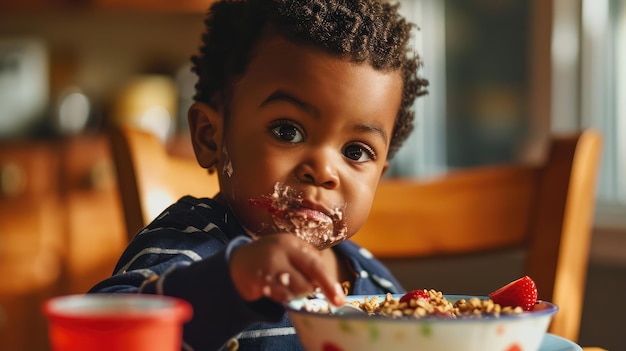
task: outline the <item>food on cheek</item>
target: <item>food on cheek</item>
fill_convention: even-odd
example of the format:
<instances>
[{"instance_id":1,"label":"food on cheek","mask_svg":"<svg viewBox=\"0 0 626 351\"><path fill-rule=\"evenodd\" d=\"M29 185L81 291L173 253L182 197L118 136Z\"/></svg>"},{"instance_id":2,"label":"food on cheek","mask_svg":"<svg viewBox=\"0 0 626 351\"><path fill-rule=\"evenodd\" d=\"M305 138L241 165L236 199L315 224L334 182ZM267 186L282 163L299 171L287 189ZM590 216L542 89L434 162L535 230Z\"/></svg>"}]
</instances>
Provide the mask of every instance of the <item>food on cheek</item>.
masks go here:
<instances>
[{"instance_id":1,"label":"food on cheek","mask_svg":"<svg viewBox=\"0 0 626 351\"><path fill-rule=\"evenodd\" d=\"M331 246L347 238L347 229L343 221L343 210L340 208L336 208L330 213L325 214L315 210L306 208L302 206L304 199L302 194L289 186L279 183L275 183L273 194L257 199L251 199L249 203L267 209L270 213L277 229L283 231L291 233L308 242L316 247L320 250Z\"/></svg>"}]
</instances>

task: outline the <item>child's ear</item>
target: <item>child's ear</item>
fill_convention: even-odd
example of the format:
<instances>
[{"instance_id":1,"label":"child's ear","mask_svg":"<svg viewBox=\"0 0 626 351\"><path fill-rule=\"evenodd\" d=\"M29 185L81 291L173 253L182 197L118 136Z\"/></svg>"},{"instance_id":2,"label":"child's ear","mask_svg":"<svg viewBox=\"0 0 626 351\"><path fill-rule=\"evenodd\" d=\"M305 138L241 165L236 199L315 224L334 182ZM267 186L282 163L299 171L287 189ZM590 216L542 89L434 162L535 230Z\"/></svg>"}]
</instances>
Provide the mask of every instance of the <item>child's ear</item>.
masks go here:
<instances>
[{"instance_id":1,"label":"child's ear","mask_svg":"<svg viewBox=\"0 0 626 351\"><path fill-rule=\"evenodd\" d=\"M221 112L205 103L197 102L188 109L188 122L190 130L192 144L196 158L201 167L210 169L218 164L223 132L223 116Z\"/></svg>"}]
</instances>

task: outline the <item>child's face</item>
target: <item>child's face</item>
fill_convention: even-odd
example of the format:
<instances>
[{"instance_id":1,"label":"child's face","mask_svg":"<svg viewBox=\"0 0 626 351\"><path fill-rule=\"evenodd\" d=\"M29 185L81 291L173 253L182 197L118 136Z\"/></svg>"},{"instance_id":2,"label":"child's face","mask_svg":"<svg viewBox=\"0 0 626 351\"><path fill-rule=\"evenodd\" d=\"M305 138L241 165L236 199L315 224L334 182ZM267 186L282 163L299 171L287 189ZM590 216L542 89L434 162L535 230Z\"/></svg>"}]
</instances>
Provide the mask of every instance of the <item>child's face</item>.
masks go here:
<instances>
[{"instance_id":1,"label":"child's face","mask_svg":"<svg viewBox=\"0 0 626 351\"><path fill-rule=\"evenodd\" d=\"M316 49L296 45L278 36L270 36L262 40L246 72L234 88L228 116L223 115L224 109L215 112L213 117L190 119L192 130L196 143L214 142L222 197L238 217L244 227L257 235L289 231L288 221L308 220L315 225L332 226L331 231L318 234L307 229L302 237L321 249L331 246L353 235L364 223L369 213L376 187L388 165L386 159L393 126L400 105L402 83L399 71L384 73L375 70L367 64L356 64L336 58ZM262 199L273 194L278 193L296 194L274 206L274 216L265 207L252 205L251 199ZM225 118L212 123L217 130L213 132L193 132L196 122L201 125L204 119Z\"/></svg>"}]
</instances>

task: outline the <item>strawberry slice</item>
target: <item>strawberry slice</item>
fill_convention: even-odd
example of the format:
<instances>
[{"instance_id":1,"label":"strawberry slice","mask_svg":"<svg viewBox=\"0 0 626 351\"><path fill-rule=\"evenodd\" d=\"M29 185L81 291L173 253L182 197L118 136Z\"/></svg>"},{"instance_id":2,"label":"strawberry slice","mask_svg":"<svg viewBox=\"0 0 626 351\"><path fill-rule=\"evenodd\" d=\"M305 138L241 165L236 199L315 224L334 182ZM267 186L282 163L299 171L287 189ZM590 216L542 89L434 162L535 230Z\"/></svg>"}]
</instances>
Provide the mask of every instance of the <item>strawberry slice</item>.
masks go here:
<instances>
[{"instance_id":1,"label":"strawberry slice","mask_svg":"<svg viewBox=\"0 0 626 351\"><path fill-rule=\"evenodd\" d=\"M496 290L487 296L494 302L502 306L519 307L526 311L532 310L536 304L538 293L535 282L529 276L524 276Z\"/></svg>"},{"instance_id":2,"label":"strawberry slice","mask_svg":"<svg viewBox=\"0 0 626 351\"><path fill-rule=\"evenodd\" d=\"M430 301L430 297L428 291L424 289L419 289L421 290L414 290L407 293L402 296L399 300L399 302L404 302L409 303L411 299L412 300L416 300L420 298L426 301L426 302Z\"/></svg>"}]
</instances>

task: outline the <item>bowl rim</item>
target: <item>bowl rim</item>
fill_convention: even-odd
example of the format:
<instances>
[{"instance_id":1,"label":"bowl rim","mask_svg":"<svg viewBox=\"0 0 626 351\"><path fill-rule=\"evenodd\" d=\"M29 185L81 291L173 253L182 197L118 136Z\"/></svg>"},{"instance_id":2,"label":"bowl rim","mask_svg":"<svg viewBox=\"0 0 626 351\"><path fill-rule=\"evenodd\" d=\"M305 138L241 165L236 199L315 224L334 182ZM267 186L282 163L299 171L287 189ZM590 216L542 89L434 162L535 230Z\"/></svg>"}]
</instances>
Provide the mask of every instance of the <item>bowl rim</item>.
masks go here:
<instances>
[{"instance_id":1,"label":"bowl rim","mask_svg":"<svg viewBox=\"0 0 626 351\"><path fill-rule=\"evenodd\" d=\"M290 302L285 305L288 314L308 316L314 316L317 318L332 319L355 320L370 320L374 319L391 323L413 323L417 322L456 323L493 322L512 320L516 320L531 319L554 315L559 309L557 305L548 301L538 300L536 305L542 305L541 309L536 311L526 311L520 314L509 314L497 316L488 315L477 318L453 318L442 316L433 316L417 319L397 319L381 316L374 316L354 314L346 315L337 315L320 313L303 310L294 306L294 305L302 302L306 299L297 299ZM475 297L482 299L488 299L488 296L473 295L445 294L442 296L453 303L460 299L467 299ZM352 295L346 296L346 301L361 301L365 298L371 299L372 297L385 298L386 294L373 294L369 295ZM323 303L328 303L328 301L322 298L311 299ZM405 294L390 294L394 298L399 298Z\"/></svg>"}]
</instances>

